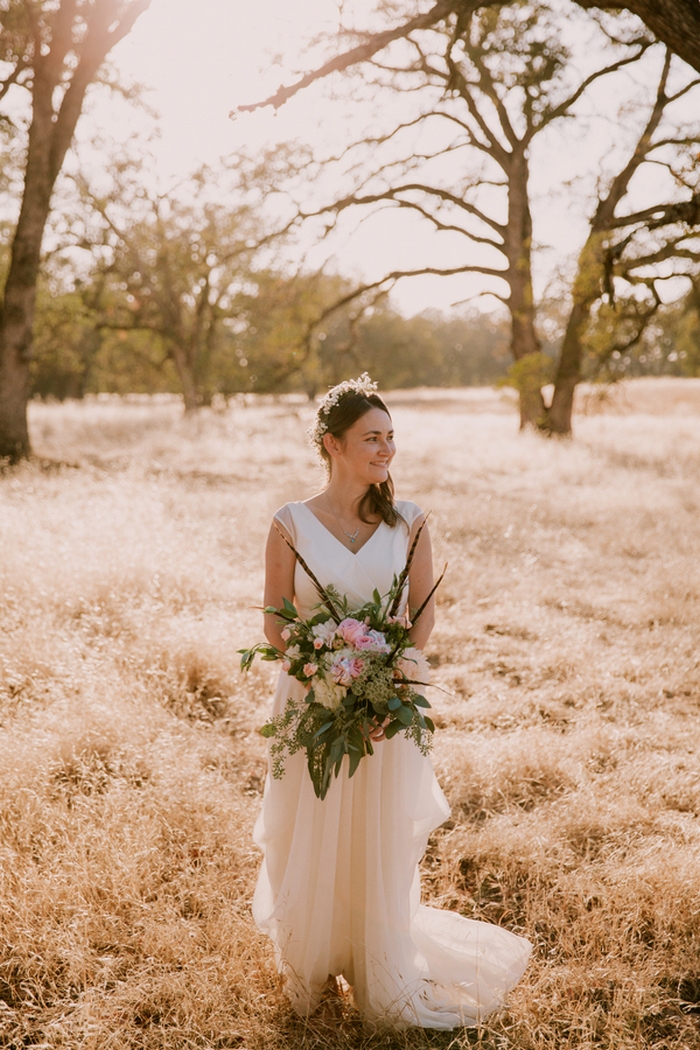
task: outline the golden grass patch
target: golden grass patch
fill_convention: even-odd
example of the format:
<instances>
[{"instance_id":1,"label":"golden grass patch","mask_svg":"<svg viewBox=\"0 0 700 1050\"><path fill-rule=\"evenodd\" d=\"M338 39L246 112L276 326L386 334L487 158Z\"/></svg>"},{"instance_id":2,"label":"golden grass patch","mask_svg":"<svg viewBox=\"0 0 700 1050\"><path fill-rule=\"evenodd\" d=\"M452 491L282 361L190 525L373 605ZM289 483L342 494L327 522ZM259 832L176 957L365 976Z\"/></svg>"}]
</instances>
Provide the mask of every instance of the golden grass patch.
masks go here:
<instances>
[{"instance_id":1,"label":"golden grass patch","mask_svg":"<svg viewBox=\"0 0 700 1050\"><path fill-rule=\"evenodd\" d=\"M604 402L583 390L573 444L518 435L509 394L490 391L402 391L391 395L399 446L395 474L399 494L430 509L437 562L450 561L430 653L437 677L435 763L454 813L432 838L423 865L424 893L435 904L522 930L536 942L533 962L505 1012L473 1032L388 1032L363 1023L346 1003L328 1003L307 1023L293 1017L281 993L271 949L252 924L249 906L259 859L250 837L265 777L265 749L256 729L266 717L274 673L267 665L242 678L236 650L258 639L263 546L271 514L280 503L312 493L323 478L304 437L313 410L299 398L249 398L186 421L174 401L98 399L80 404L31 405L38 460L0 476L0 1046L105 1050L212 1048L358 1050L437 1048L671 1050L700 1048L700 761L698 756L700 579L697 566L700 448L700 386L695 381L632 382Z\"/></svg>"}]
</instances>

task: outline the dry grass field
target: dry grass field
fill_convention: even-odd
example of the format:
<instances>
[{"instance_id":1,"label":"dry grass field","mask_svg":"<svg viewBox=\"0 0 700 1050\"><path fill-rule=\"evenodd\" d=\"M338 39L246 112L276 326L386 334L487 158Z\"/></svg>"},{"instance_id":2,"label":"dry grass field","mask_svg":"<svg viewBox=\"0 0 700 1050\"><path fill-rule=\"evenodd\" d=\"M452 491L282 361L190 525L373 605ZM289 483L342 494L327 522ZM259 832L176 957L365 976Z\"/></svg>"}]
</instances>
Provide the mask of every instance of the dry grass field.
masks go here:
<instances>
[{"instance_id":1,"label":"dry grass field","mask_svg":"<svg viewBox=\"0 0 700 1050\"><path fill-rule=\"evenodd\" d=\"M485 1050L697 1050L700 1046L700 579L700 381L640 380L603 399L584 391L573 444L519 435L508 396L486 390L397 392L390 396L399 443L395 474L399 494L431 509L437 561L450 561L430 656L437 669L435 761L453 816L433 837L423 864L424 893L434 904L523 931L536 943L532 964L505 1011L479 1031L393 1032L366 1026L348 1006L323 1009L307 1023L292 1016L280 991L271 950L251 922L250 901L259 858L250 838L265 772L265 748L257 730L267 712L273 670L264 665L242 678L235 650L258 640L263 541L275 507L315 491L322 477L304 437L312 409L300 399L249 399L187 421L171 400L31 406L37 461L0 475L0 1047L50 1050L224 1050L359 1050L481 1047Z\"/></svg>"}]
</instances>

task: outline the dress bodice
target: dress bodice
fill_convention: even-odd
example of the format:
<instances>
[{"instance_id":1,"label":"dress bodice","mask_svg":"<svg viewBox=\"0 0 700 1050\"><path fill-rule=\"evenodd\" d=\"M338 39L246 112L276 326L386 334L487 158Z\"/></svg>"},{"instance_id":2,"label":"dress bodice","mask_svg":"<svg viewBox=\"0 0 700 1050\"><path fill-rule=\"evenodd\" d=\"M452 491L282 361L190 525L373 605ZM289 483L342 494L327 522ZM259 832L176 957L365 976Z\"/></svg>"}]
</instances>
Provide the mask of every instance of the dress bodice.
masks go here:
<instances>
[{"instance_id":1,"label":"dress bodice","mask_svg":"<svg viewBox=\"0 0 700 1050\"><path fill-rule=\"evenodd\" d=\"M395 576L401 572L406 562L409 539L413 525L422 512L415 503L399 500L396 505L401 517L394 528L382 522L366 543L356 552L349 549L324 526L307 505L301 502L288 503L277 511L274 518L286 527L297 550L324 586L331 584L342 594L347 595L351 607L358 607L370 600L375 589L382 595L387 593ZM313 583L301 565L297 562L294 577L295 601L302 617L308 617L320 600Z\"/></svg>"}]
</instances>

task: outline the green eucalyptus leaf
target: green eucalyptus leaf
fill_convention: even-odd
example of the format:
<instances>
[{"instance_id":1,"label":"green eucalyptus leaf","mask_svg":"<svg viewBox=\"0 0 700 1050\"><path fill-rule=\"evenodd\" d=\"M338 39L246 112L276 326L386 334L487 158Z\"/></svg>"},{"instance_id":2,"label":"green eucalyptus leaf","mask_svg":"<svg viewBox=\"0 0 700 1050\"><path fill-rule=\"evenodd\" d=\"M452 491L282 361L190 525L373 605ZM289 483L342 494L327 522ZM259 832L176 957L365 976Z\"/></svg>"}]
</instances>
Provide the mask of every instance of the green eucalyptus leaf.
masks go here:
<instances>
[{"instance_id":1,"label":"green eucalyptus leaf","mask_svg":"<svg viewBox=\"0 0 700 1050\"><path fill-rule=\"evenodd\" d=\"M241 671L249 671L255 658L255 649L250 649L248 650L237 650L237 652L243 654L240 661Z\"/></svg>"},{"instance_id":2,"label":"green eucalyptus leaf","mask_svg":"<svg viewBox=\"0 0 700 1050\"><path fill-rule=\"evenodd\" d=\"M411 722L413 718L413 713L409 707L401 705L396 711L396 716L404 726L408 726Z\"/></svg>"},{"instance_id":3,"label":"green eucalyptus leaf","mask_svg":"<svg viewBox=\"0 0 700 1050\"><path fill-rule=\"evenodd\" d=\"M399 721L395 720L389 723L385 728L385 735L386 739L392 739L403 727Z\"/></svg>"},{"instance_id":4,"label":"green eucalyptus leaf","mask_svg":"<svg viewBox=\"0 0 700 1050\"><path fill-rule=\"evenodd\" d=\"M349 777L352 777L356 771L363 756L363 752L354 750L350 753L349 760Z\"/></svg>"}]
</instances>

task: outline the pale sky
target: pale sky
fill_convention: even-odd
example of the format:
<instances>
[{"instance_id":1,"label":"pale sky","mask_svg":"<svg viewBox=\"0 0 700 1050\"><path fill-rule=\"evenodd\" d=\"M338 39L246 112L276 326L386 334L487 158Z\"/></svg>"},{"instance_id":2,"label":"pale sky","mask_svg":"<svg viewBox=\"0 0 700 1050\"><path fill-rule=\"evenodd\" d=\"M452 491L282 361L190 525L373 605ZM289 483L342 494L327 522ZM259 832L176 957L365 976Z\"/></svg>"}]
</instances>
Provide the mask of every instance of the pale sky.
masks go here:
<instances>
[{"instance_id":1,"label":"pale sky","mask_svg":"<svg viewBox=\"0 0 700 1050\"><path fill-rule=\"evenodd\" d=\"M150 9L139 19L131 34L114 50L112 59L121 73L150 87L149 102L161 114L159 139L153 146L162 179L186 175L202 162L248 149L296 138L323 150L343 142L348 125L362 117L345 100L329 98L329 89L343 83L323 85L301 93L276 114L268 109L229 120L229 112L240 104L263 99L281 84L295 81L295 71L312 69L316 62L303 53L305 44L318 33L333 32L338 24L338 4L330 0L154 0ZM563 128L561 137L551 142L548 155L534 158L533 180L538 198L536 235L546 247L542 258L550 270L576 249L583 232L584 197L578 212L564 183L584 171L592 150L590 139L583 144ZM337 266L342 272L374 276L393 265L416 265L431 252L430 236L419 232L414 220L402 213L399 221L388 217L370 224L339 243ZM404 281L394 295L395 304L408 314L433 306L444 309L478 290L483 278L420 278ZM116 102L99 101L93 119L119 137L146 118L118 111ZM343 5L345 23L366 26L374 0L347 0ZM611 147L614 128L601 126L596 147L604 151ZM633 98L635 89L628 84L617 89ZM455 263L446 253L443 265ZM275 55L281 55L281 64L274 64Z\"/></svg>"},{"instance_id":2,"label":"pale sky","mask_svg":"<svg viewBox=\"0 0 700 1050\"><path fill-rule=\"evenodd\" d=\"M330 0L192 0L154 0L149 10L140 18L131 33L112 53L118 67L130 76L153 88L149 98L162 115L162 145L159 152L164 166L180 173L189 171L194 164L235 150L242 141L261 142L271 137L272 114L266 111L236 123L227 116L238 104L259 99L291 76L285 68L270 65L272 56L283 53L291 62L311 36L325 29L331 31L337 26L337 6ZM296 107L293 122L285 117L280 137L296 134L305 135L314 122L304 107Z\"/></svg>"}]
</instances>

